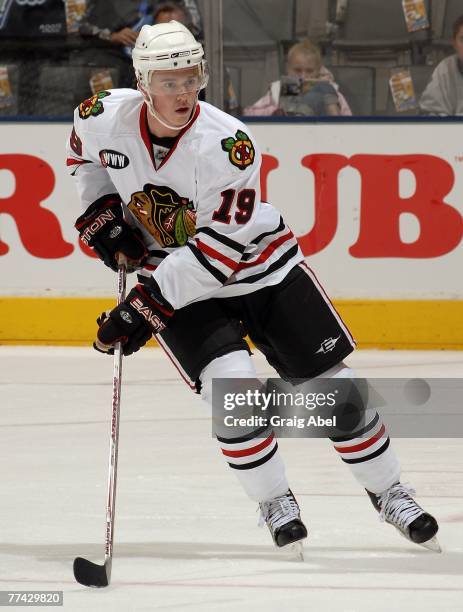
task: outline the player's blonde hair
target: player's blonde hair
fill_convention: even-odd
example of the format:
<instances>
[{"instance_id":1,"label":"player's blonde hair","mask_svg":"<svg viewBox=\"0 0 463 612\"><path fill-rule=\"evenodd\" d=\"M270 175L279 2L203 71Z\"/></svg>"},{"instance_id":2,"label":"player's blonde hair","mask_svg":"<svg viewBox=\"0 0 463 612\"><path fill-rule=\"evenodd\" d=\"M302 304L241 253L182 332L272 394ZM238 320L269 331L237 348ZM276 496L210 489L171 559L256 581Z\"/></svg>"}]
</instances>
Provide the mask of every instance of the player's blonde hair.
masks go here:
<instances>
[{"instance_id":1,"label":"player's blonde hair","mask_svg":"<svg viewBox=\"0 0 463 612\"><path fill-rule=\"evenodd\" d=\"M320 49L317 45L306 38L290 47L287 54L287 64L289 65L292 61L296 55L300 54L304 55L308 57L315 57L319 69L321 68L322 64Z\"/></svg>"}]
</instances>

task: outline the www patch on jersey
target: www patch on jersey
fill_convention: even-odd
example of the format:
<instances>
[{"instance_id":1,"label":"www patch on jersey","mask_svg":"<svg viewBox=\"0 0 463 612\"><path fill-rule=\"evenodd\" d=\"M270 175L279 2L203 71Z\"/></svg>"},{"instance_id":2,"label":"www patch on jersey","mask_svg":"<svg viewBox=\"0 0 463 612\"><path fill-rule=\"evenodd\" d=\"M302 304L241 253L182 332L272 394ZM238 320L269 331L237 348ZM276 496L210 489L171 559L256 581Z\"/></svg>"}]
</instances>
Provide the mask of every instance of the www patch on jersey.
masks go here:
<instances>
[{"instance_id":1,"label":"www patch on jersey","mask_svg":"<svg viewBox=\"0 0 463 612\"><path fill-rule=\"evenodd\" d=\"M112 169L123 169L127 167L130 162L128 157L124 154L114 150L108 149L104 149L99 152L100 161L103 167L108 167Z\"/></svg>"},{"instance_id":2,"label":"www patch on jersey","mask_svg":"<svg viewBox=\"0 0 463 612\"><path fill-rule=\"evenodd\" d=\"M133 194L128 205L129 210L134 214L137 219L157 241L162 247L177 247L185 245L189 236L194 236L196 228L195 224L196 220L193 203L186 198L181 197L171 188L164 186L156 186L152 184L146 184L143 190Z\"/></svg>"}]
</instances>

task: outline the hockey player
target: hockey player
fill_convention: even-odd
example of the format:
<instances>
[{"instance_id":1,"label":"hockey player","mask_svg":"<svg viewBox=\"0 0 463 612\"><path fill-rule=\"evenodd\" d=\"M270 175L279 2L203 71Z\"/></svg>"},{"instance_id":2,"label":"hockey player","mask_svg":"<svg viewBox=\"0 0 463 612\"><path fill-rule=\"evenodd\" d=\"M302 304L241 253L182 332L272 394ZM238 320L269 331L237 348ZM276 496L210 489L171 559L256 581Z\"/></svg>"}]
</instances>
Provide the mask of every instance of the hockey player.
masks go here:
<instances>
[{"instance_id":1,"label":"hockey player","mask_svg":"<svg viewBox=\"0 0 463 612\"><path fill-rule=\"evenodd\" d=\"M68 167L75 178L83 211L75 223L81 238L114 271L120 253L126 258L129 271L138 270L138 282L122 304L100 317L95 349L112 354L115 342L122 341L125 356L139 350L153 334L191 388L201 393L205 401L211 403L213 378L257 378L245 337L246 333L284 380L309 379L319 376L352 376L343 359L353 351L355 342L310 269L306 266L296 239L277 210L260 199L261 154L249 129L236 119L197 98L209 79L202 47L183 25L174 21L142 28L132 55L139 91L124 89L101 92L79 105L68 147ZM399 529L410 541L431 546L438 528L436 521L413 500L411 491L400 483L400 467L378 413L372 411L363 426L333 440L334 448L372 500L381 517ZM299 542L308 536L296 500L289 487L274 433L260 429L238 438L218 436L221 451L249 497L256 501L278 547Z\"/></svg>"}]
</instances>

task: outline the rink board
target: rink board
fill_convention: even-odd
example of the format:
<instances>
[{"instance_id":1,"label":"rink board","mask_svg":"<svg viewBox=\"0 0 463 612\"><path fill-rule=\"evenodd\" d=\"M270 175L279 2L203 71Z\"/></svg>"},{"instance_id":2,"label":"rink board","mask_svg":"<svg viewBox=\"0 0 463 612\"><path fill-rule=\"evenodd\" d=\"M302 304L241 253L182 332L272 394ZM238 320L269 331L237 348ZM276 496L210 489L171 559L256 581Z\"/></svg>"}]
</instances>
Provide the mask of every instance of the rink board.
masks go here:
<instances>
[{"instance_id":1,"label":"rink board","mask_svg":"<svg viewBox=\"0 0 463 612\"><path fill-rule=\"evenodd\" d=\"M463 301L364 301L337 300L334 305L350 329L360 348L409 349L463 349L463 327L462 323ZM0 316L3 323L0 333L0 344L90 345L96 334L96 318L99 313L114 306L114 300L93 298L32 298L24 297L4 298L0 297Z\"/></svg>"},{"instance_id":2,"label":"rink board","mask_svg":"<svg viewBox=\"0 0 463 612\"><path fill-rule=\"evenodd\" d=\"M463 191L462 154L459 126L449 123L346 123L254 123L248 128L263 152L262 197L279 208L297 236L306 259L323 284L361 346L391 348L463 348L463 284L461 280ZM73 223L80 209L72 179L65 169L64 145L72 126L65 123L14 123L0 122L0 343L88 344L95 335L95 314L114 303L114 275L80 249Z\"/></svg>"}]
</instances>

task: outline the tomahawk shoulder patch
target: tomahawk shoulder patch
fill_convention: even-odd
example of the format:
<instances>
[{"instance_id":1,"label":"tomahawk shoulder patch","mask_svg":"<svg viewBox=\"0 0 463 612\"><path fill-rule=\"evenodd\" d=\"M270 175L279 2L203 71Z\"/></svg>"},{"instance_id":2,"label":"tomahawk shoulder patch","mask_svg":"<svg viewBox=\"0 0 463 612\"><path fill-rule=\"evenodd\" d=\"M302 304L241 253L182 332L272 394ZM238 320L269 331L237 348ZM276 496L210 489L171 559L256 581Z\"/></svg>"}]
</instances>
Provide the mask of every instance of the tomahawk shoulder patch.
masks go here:
<instances>
[{"instance_id":1,"label":"tomahawk shoulder patch","mask_svg":"<svg viewBox=\"0 0 463 612\"><path fill-rule=\"evenodd\" d=\"M90 116L96 117L104 112L104 107L102 99L112 94L108 91L102 91L85 100L79 105L78 110L79 115L82 120L88 119Z\"/></svg>"},{"instance_id":2,"label":"tomahawk shoulder patch","mask_svg":"<svg viewBox=\"0 0 463 612\"><path fill-rule=\"evenodd\" d=\"M227 152L229 157L231 164L241 170L244 170L254 162L255 154L255 149L249 137L245 132L238 130L235 135L235 137L229 137L221 141L222 150Z\"/></svg>"}]
</instances>

